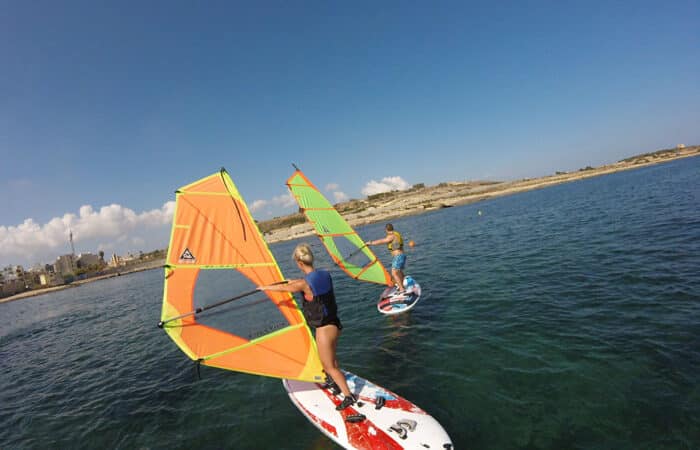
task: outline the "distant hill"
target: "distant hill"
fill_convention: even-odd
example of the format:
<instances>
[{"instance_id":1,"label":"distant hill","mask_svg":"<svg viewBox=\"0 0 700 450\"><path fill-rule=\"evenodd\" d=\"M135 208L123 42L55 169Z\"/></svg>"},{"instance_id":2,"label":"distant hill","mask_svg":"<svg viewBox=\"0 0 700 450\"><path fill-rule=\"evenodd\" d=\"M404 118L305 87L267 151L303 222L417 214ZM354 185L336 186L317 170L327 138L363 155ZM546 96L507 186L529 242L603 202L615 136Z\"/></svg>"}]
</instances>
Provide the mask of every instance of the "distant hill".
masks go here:
<instances>
[{"instance_id":1,"label":"distant hill","mask_svg":"<svg viewBox=\"0 0 700 450\"><path fill-rule=\"evenodd\" d=\"M552 175L507 182L501 181L462 181L444 182L434 186L426 186L422 183L416 184L407 190L386 192L369 196L363 200L354 199L334 205L337 210L351 225L355 226L423 212L478 201L495 196L528 190L588 177L629 169L641 165L658 163L672 159L700 154L700 146L687 146L680 145L674 148L658 150L629 157L612 164L599 167L587 166L573 172L557 172ZM301 211L293 214L258 222L259 227L269 242L311 234L311 228Z\"/></svg>"}]
</instances>

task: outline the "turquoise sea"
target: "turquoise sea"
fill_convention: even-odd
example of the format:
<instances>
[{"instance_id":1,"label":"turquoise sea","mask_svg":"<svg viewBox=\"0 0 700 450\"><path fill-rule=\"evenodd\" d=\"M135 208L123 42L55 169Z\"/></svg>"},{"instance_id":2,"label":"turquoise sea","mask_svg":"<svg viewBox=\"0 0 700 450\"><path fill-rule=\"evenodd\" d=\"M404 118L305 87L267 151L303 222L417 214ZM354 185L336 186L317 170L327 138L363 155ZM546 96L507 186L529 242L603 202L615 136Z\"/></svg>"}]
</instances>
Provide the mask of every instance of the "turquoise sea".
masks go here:
<instances>
[{"instance_id":1,"label":"turquoise sea","mask_svg":"<svg viewBox=\"0 0 700 450\"><path fill-rule=\"evenodd\" d=\"M381 286L359 283L333 270L340 311L345 327L339 346L340 365L415 402L442 422L458 449L700 449L700 156L395 220L394 226L417 245L408 251L408 272L423 285L424 297L412 312L394 317L381 316L374 307ZM305 419L288 400L279 380L203 367L198 381L193 364L156 325L160 316L163 271L151 270L0 305L0 448L247 449L320 449L337 448ZM286 276L298 277L289 258L296 241L271 245ZM383 223L358 229L365 239L382 237ZM330 258L319 253L320 265L331 268ZM378 248L378 254L388 263L388 253ZM306 238L319 250L317 238Z\"/></svg>"}]
</instances>

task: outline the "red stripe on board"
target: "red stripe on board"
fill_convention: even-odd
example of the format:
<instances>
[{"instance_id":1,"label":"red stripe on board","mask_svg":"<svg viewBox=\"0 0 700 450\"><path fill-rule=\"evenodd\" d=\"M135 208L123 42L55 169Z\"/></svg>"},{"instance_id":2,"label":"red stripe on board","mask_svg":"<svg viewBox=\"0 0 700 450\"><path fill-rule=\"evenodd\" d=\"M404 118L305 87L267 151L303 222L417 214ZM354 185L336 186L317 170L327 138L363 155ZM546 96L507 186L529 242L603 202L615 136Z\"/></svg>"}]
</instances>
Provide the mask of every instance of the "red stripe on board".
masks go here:
<instances>
[{"instance_id":1,"label":"red stripe on board","mask_svg":"<svg viewBox=\"0 0 700 450\"><path fill-rule=\"evenodd\" d=\"M339 412L345 424L349 443L355 448L362 450L373 450L377 449L384 450L402 450L405 449L383 430L377 426L368 419L355 423L345 421L348 415L361 414L362 412L354 407L350 406ZM327 389L322 389L325 394L333 403L336 406L340 404L341 400L335 396ZM370 427L374 430L371 434ZM367 401L361 397L360 400ZM372 404L374 399L370 399Z\"/></svg>"}]
</instances>

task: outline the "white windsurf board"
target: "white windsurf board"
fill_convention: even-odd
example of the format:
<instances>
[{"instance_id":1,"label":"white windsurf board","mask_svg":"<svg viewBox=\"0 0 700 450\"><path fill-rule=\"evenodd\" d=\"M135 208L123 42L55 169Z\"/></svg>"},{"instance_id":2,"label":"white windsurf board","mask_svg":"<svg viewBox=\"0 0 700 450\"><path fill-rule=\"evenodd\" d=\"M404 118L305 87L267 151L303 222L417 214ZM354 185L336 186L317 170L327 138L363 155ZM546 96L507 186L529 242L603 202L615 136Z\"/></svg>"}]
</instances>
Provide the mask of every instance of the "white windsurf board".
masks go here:
<instances>
[{"instance_id":1,"label":"white windsurf board","mask_svg":"<svg viewBox=\"0 0 700 450\"><path fill-rule=\"evenodd\" d=\"M377 308L380 313L387 315L392 315L402 313L412 309L420 299L422 292L421 286L415 281L407 287L403 293L399 292L395 286L387 287L381 294L377 304Z\"/></svg>"},{"instance_id":2,"label":"white windsurf board","mask_svg":"<svg viewBox=\"0 0 700 450\"><path fill-rule=\"evenodd\" d=\"M335 408L342 400L342 395L334 395L331 389L321 384L290 380L283 380L283 384L291 400L307 419L329 438L345 448L362 450L379 449L395 450L404 449L430 449L449 450L453 448L450 438L438 421L416 405L392 392L349 372L343 372L351 391L359 401L339 412Z\"/></svg>"}]
</instances>

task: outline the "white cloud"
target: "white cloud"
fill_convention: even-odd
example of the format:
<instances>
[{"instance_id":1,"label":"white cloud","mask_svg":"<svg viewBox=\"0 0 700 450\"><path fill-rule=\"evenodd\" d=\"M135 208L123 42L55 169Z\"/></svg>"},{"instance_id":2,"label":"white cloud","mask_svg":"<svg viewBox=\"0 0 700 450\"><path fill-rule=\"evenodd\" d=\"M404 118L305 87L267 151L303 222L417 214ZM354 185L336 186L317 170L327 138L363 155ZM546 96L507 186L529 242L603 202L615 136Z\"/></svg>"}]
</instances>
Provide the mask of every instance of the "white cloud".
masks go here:
<instances>
[{"instance_id":1,"label":"white cloud","mask_svg":"<svg viewBox=\"0 0 700 450\"><path fill-rule=\"evenodd\" d=\"M105 206L96 211L91 205L83 205L77 214L67 213L60 217L53 218L43 225L37 223L31 218L16 226L0 226L0 248L2 248L3 259L0 263L9 263L3 258L13 257L28 260L40 258L46 261L52 260L59 254L67 253L70 230L77 248L80 243L88 243L94 240L101 241L90 247L104 249L113 247L115 242L131 241L135 245L143 245L147 243L140 237L129 237L130 233L156 228L163 228L171 223L175 205L175 201L168 201L161 208L137 213L130 209L116 204Z\"/></svg>"},{"instance_id":2,"label":"white cloud","mask_svg":"<svg viewBox=\"0 0 700 450\"><path fill-rule=\"evenodd\" d=\"M287 192L287 193L274 197L271 201L272 204L279 206L285 207L289 207L296 206L297 204L295 199L291 192Z\"/></svg>"},{"instance_id":3,"label":"white cloud","mask_svg":"<svg viewBox=\"0 0 700 450\"><path fill-rule=\"evenodd\" d=\"M253 212L263 209L264 207L268 205L268 201L264 200L255 200L250 206L250 211Z\"/></svg>"},{"instance_id":4,"label":"white cloud","mask_svg":"<svg viewBox=\"0 0 700 450\"><path fill-rule=\"evenodd\" d=\"M391 177L384 177L380 182L373 180L369 181L361 191L363 195L367 196L385 192L389 192L395 190L405 190L410 188L409 183L404 180L399 176L395 176Z\"/></svg>"},{"instance_id":5,"label":"white cloud","mask_svg":"<svg viewBox=\"0 0 700 450\"><path fill-rule=\"evenodd\" d=\"M326 185L325 190L331 192L335 201L334 203L337 203L345 201L349 199L349 196L340 190L340 185L337 183L330 183Z\"/></svg>"},{"instance_id":6,"label":"white cloud","mask_svg":"<svg viewBox=\"0 0 700 450\"><path fill-rule=\"evenodd\" d=\"M348 195L341 191L334 191L333 194L335 201L335 203L337 203L345 201L349 199Z\"/></svg>"},{"instance_id":7,"label":"white cloud","mask_svg":"<svg viewBox=\"0 0 700 450\"><path fill-rule=\"evenodd\" d=\"M249 206L251 213L256 213L255 217L260 220L265 220L274 216L288 214L294 211L290 208L296 209L297 205L295 197L288 191L283 194L276 196L269 200L260 199L252 202Z\"/></svg>"}]
</instances>

